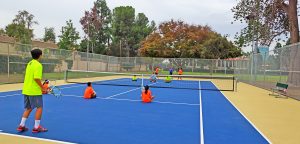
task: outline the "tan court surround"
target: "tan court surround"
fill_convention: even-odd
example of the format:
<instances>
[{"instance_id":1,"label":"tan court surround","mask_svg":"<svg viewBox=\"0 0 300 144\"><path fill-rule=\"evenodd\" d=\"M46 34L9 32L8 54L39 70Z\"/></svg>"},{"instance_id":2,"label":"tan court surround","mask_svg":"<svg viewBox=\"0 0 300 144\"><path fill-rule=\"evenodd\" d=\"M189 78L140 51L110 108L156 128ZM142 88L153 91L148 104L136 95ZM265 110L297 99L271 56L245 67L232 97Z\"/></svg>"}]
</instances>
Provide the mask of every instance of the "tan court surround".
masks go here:
<instances>
[{"instance_id":1,"label":"tan court surround","mask_svg":"<svg viewBox=\"0 0 300 144\"><path fill-rule=\"evenodd\" d=\"M300 102L296 100L289 98L290 99L276 98L268 95L270 92L266 90L262 89L243 83L238 83L238 92L223 92L224 95L251 121L272 143L277 144L298 144L300 141ZM36 144L40 143L47 144L54 143L41 140L30 139L4 135L0 133L0 143L3 144ZM0 85L0 91L8 91L20 89L22 88L22 84L9 84L7 85ZM64 81L57 81L56 84L61 85L65 84ZM221 84L221 82L215 81L214 82L217 86Z\"/></svg>"}]
</instances>

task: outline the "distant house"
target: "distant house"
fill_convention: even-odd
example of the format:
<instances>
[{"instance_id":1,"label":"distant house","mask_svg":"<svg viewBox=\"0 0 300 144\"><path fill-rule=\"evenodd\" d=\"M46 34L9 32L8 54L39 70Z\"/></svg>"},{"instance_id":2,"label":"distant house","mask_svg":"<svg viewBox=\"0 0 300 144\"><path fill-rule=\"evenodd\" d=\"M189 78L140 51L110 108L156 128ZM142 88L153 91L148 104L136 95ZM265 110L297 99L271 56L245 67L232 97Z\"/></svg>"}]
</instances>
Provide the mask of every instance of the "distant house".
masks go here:
<instances>
[{"instance_id":1,"label":"distant house","mask_svg":"<svg viewBox=\"0 0 300 144\"><path fill-rule=\"evenodd\" d=\"M33 39L32 42L32 46L34 47L43 48L47 48L56 49L58 48L57 44L56 44L52 42L44 42L41 40L37 40ZM0 43L16 43L16 42L15 38L7 36L8 35L0 35Z\"/></svg>"},{"instance_id":2,"label":"distant house","mask_svg":"<svg viewBox=\"0 0 300 144\"><path fill-rule=\"evenodd\" d=\"M52 42L45 42L38 40L32 40L32 43L33 47L44 48L48 48L57 49L58 48L57 44L56 44Z\"/></svg>"}]
</instances>

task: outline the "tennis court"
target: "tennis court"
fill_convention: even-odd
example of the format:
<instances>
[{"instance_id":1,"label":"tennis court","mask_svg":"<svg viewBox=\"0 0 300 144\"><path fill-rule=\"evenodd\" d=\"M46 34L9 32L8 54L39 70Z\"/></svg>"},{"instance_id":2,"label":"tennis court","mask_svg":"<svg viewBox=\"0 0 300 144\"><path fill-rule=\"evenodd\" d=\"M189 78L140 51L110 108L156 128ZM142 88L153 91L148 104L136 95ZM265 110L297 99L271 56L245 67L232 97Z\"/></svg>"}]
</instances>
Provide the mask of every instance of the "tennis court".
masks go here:
<instances>
[{"instance_id":1,"label":"tennis court","mask_svg":"<svg viewBox=\"0 0 300 144\"><path fill-rule=\"evenodd\" d=\"M110 79L94 82L93 87L97 93L97 99L88 100L81 98L86 85L84 84L71 84L60 86L63 96L59 98L49 95L44 95L44 108L42 125L50 130L45 133L32 134L31 130L34 122L33 116L30 116L26 125L31 129L23 133L19 133L15 130L19 123L19 118L23 111L23 97L20 91L0 92L0 108L1 114L6 118L1 120L0 129L4 133L11 135L19 135L46 139L53 142L88 143L97 143L116 144L123 143L138 144L143 143L148 144L159 143L163 144L172 143L176 143L180 144L185 143L191 144L208 143L269 143L268 139L245 118L226 98L219 89L212 81L206 80L196 81L185 77L181 80L174 79L169 85L161 79L155 83L151 83L145 78L134 82L129 78L118 76L114 78L110 75L103 76ZM155 97L154 103L146 104L140 101L141 87L138 86L142 83L144 85L148 84Z\"/></svg>"}]
</instances>

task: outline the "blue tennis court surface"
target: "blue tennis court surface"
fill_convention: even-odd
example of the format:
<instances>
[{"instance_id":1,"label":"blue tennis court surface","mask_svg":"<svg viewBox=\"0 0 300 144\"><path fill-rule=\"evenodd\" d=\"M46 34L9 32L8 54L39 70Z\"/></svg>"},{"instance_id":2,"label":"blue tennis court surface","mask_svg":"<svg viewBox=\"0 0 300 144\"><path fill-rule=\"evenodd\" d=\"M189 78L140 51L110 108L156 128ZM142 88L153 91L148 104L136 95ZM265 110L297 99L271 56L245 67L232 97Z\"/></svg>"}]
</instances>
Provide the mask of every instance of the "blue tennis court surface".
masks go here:
<instances>
[{"instance_id":1,"label":"blue tennis court surface","mask_svg":"<svg viewBox=\"0 0 300 144\"><path fill-rule=\"evenodd\" d=\"M238 144L269 143L243 116L223 95L220 91L195 90L162 88L150 88L155 98L154 103L146 104L140 102L141 91L139 87L100 85L92 85L97 93L97 99L87 100L82 98L83 92L87 85L81 84L73 84L60 87L62 91L63 97L57 98L51 95L44 95L44 109L41 124L50 131L43 133L33 134L31 130L34 124L34 110L25 124L30 130L23 133L18 133L16 129L20 121L23 110L23 97L19 91L4 92L0 93L0 112L1 116L0 129L4 133L14 134L75 143L93 143L116 144L126 143L129 144L190 144L209 143L207 144L223 143ZM207 81L195 82L194 84L202 88L215 88L214 83ZM157 84L161 83L160 80Z\"/></svg>"}]
</instances>

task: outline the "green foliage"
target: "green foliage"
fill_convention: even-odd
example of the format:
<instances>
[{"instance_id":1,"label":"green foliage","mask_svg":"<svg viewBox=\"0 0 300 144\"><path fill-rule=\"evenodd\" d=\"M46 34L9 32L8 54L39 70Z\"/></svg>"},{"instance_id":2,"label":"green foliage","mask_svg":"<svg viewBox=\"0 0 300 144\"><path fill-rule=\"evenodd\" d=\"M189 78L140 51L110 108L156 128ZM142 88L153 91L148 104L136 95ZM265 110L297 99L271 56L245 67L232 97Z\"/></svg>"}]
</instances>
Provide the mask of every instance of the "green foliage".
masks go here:
<instances>
[{"instance_id":1,"label":"green foliage","mask_svg":"<svg viewBox=\"0 0 300 144\"><path fill-rule=\"evenodd\" d=\"M217 36L213 38L206 41L205 42L203 45L202 58L209 59L216 59L220 58L221 59L232 58L236 57L241 56L241 49L237 47L231 42L229 42L226 38L219 35L215 35Z\"/></svg>"},{"instance_id":2,"label":"green foliage","mask_svg":"<svg viewBox=\"0 0 300 144\"><path fill-rule=\"evenodd\" d=\"M287 36L289 32L296 31L298 34L298 26L290 28L292 27L289 27L296 24L294 23L298 23L297 16L297 12L292 11L288 10L296 7L291 3L297 3L296 0L286 0L290 2L286 3L280 0L268 1L270 0L240 0L235 7L232 8L232 12L234 13L234 21L238 21L242 23L247 23L248 25L244 28L235 36L236 40L236 44L239 46L249 45L253 40L257 41L259 45L265 45L270 46L273 40L280 41L283 36Z\"/></svg>"},{"instance_id":3,"label":"green foliage","mask_svg":"<svg viewBox=\"0 0 300 144\"><path fill-rule=\"evenodd\" d=\"M77 42L80 38L79 36L79 32L77 32L75 27L73 25L72 20L70 20L66 22L67 25L62 27L61 34L59 37L60 39L58 44L60 49L64 49L69 50L78 49L78 45Z\"/></svg>"},{"instance_id":4,"label":"green foliage","mask_svg":"<svg viewBox=\"0 0 300 144\"><path fill-rule=\"evenodd\" d=\"M30 29L31 28L33 24L38 24L38 22L33 20L34 19L34 15L31 14L25 10L21 10L23 11L18 11L18 13L13 20L13 23L21 25L23 25L28 29Z\"/></svg>"},{"instance_id":5,"label":"green foliage","mask_svg":"<svg viewBox=\"0 0 300 144\"><path fill-rule=\"evenodd\" d=\"M44 42L50 41L55 43L56 41L56 39L54 29L53 27L47 28L46 26L45 30L44 39L43 37Z\"/></svg>"},{"instance_id":6,"label":"green foliage","mask_svg":"<svg viewBox=\"0 0 300 144\"><path fill-rule=\"evenodd\" d=\"M0 35L2 35L6 34L5 30L1 28L0 29Z\"/></svg>"},{"instance_id":7,"label":"green foliage","mask_svg":"<svg viewBox=\"0 0 300 144\"><path fill-rule=\"evenodd\" d=\"M135 10L133 7L129 6L119 6L121 7L117 7L113 10L112 21L112 29L113 43L114 45L118 45L120 42L123 50L122 55L118 52L119 47L114 47L118 49L113 49L113 50L112 54L116 55L117 54L120 56L129 56L129 47L132 45L129 45L132 40L134 39L133 34L133 30L135 18Z\"/></svg>"},{"instance_id":8,"label":"green foliage","mask_svg":"<svg viewBox=\"0 0 300 144\"><path fill-rule=\"evenodd\" d=\"M155 28L155 24L152 20L151 24L145 14L141 13L138 13L136 17L135 14L135 10L133 7L129 6L120 6L122 7L117 7L113 10L112 23L112 38L113 42L110 50L109 53L116 56L137 56L141 43ZM120 50L121 48L121 52L120 54Z\"/></svg>"},{"instance_id":9,"label":"green foliage","mask_svg":"<svg viewBox=\"0 0 300 144\"><path fill-rule=\"evenodd\" d=\"M17 42L19 42L23 44L30 44L31 42L31 38L33 37L32 30L26 28L25 25L19 24L18 24L12 23L14 24L10 24L6 26L5 30L7 35L11 37L14 37L15 38Z\"/></svg>"},{"instance_id":10,"label":"green foliage","mask_svg":"<svg viewBox=\"0 0 300 144\"><path fill-rule=\"evenodd\" d=\"M85 11L85 12L84 16L80 19L81 26L82 24L83 29L86 34L88 38L87 40L89 40L88 43L85 41L81 41L87 43L82 45L86 45L86 49L87 47L89 47L89 51L90 51L94 53L103 54L107 48L110 44L111 34L111 29L109 25L110 25L111 21L111 11L108 7L105 0L97 0L94 4L93 8L89 11ZM85 50L87 49L83 50L79 50L82 51L87 51Z\"/></svg>"}]
</instances>

